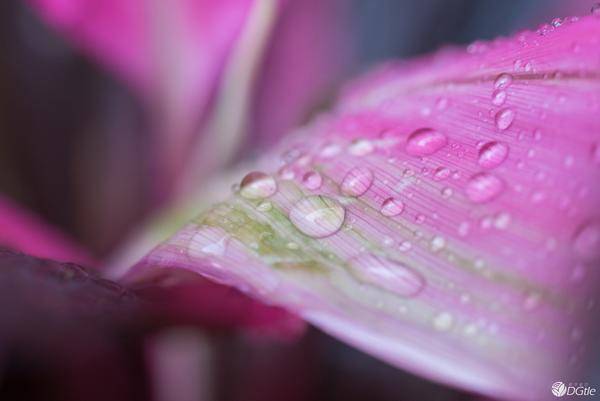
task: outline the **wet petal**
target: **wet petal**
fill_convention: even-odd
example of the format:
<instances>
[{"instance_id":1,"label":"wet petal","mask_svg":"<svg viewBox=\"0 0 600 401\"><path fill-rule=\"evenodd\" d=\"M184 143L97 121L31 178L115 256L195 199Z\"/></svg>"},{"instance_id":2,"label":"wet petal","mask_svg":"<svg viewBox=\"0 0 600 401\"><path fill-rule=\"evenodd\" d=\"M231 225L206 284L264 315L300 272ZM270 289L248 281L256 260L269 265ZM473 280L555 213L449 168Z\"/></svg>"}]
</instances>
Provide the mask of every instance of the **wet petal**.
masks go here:
<instances>
[{"instance_id":1,"label":"wet petal","mask_svg":"<svg viewBox=\"0 0 600 401\"><path fill-rule=\"evenodd\" d=\"M432 56L397 65L386 65L348 87L335 110L294 133L275 153L261 159L252 169L276 181L267 197L245 198L237 186L229 199L204 212L152 252L128 274L131 281L160 268L186 269L239 289L267 303L286 307L324 330L392 364L435 380L492 396L513 399L539 399L547 396L555 378L578 382L589 350L588 327L595 307L594 288L598 278L600 230L598 212L600 168L596 157L600 131L600 18L573 19L491 42L478 42L465 49L444 50ZM307 188L302 177L315 170L321 177L321 185ZM499 106L497 90L506 91ZM343 185L349 175L354 185Z\"/></svg>"}]
</instances>

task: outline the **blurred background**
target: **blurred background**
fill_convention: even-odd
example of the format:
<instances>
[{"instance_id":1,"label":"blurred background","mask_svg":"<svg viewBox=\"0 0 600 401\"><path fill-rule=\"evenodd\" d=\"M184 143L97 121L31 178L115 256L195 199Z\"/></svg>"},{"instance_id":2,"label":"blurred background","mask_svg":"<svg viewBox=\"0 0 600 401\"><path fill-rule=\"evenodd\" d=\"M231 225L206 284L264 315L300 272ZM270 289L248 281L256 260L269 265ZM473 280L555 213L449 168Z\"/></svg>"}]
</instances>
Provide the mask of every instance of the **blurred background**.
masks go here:
<instances>
[{"instance_id":1,"label":"blurred background","mask_svg":"<svg viewBox=\"0 0 600 401\"><path fill-rule=\"evenodd\" d=\"M199 191L212 175L254 156L334 101L336 91L349 79L381 61L421 55L445 45L464 44L535 27L558 16L588 14L590 1L528 0L502 2L493 0L338 0L285 0L274 11L265 6L257 12L251 1L196 1L126 0L3 0L0 4L0 195L33 211L80 243L98 261L108 259L147 218L177 205L178 199ZM210 332L198 329L193 321L173 322L139 304L99 321L114 304L130 303L126 289L113 288L105 294L106 283L63 265L46 266L68 276L50 284L41 278L42 292L49 300L61 293L62 301L37 306L38 289L9 268L3 270L3 305L13 305L0 323L0 399L263 400L472 400L473 396L436 385L383 364L312 329L296 342L228 331ZM93 326L82 327L71 322L80 313L62 305L81 301L82 294L100 291L107 300L100 309L85 313ZM39 341L39 331L47 333L46 341ZM44 263L28 259L27 266Z\"/></svg>"}]
</instances>

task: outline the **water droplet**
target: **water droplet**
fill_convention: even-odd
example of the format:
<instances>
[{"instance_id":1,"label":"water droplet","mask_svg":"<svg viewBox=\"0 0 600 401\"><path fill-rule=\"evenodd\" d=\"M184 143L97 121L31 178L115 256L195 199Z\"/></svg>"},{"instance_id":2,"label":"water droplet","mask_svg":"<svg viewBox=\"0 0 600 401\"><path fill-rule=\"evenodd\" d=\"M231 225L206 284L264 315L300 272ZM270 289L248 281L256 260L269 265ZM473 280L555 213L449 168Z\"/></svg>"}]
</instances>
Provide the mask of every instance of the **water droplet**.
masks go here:
<instances>
[{"instance_id":1,"label":"water droplet","mask_svg":"<svg viewBox=\"0 0 600 401\"><path fill-rule=\"evenodd\" d=\"M433 154L439 150L447 144L447 137L438 131L428 128L423 128L413 132L407 139L406 150L407 153L413 156L424 156Z\"/></svg>"},{"instance_id":2,"label":"water droplet","mask_svg":"<svg viewBox=\"0 0 600 401\"><path fill-rule=\"evenodd\" d=\"M445 179L449 177L450 173L451 173L449 169L444 167L439 167L435 169L433 177L436 181L440 181Z\"/></svg>"},{"instance_id":3,"label":"water droplet","mask_svg":"<svg viewBox=\"0 0 600 401\"><path fill-rule=\"evenodd\" d=\"M487 202L495 198L503 191L504 185L503 181L493 175L486 173L477 173L471 177L465 188L465 193L470 200L475 203L482 203Z\"/></svg>"},{"instance_id":4,"label":"water droplet","mask_svg":"<svg viewBox=\"0 0 600 401\"><path fill-rule=\"evenodd\" d=\"M364 283L370 284L394 293L401 296L410 297L417 295L423 288L425 284L424 278L417 272L411 268L397 261L369 253L365 253L357 256L350 260L351 271L354 276Z\"/></svg>"},{"instance_id":5,"label":"water droplet","mask_svg":"<svg viewBox=\"0 0 600 401\"><path fill-rule=\"evenodd\" d=\"M240 193L242 197L249 199L259 199L272 196L277 190L277 185L273 177L262 172L256 171L247 174L242 180L240 184Z\"/></svg>"},{"instance_id":6,"label":"water droplet","mask_svg":"<svg viewBox=\"0 0 600 401\"><path fill-rule=\"evenodd\" d=\"M496 78L494 82L494 88L498 89L502 89L508 87L512 83L513 79L512 75L507 73L500 73Z\"/></svg>"},{"instance_id":7,"label":"water droplet","mask_svg":"<svg viewBox=\"0 0 600 401\"><path fill-rule=\"evenodd\" d=\"M298 230L307 235L316 238L323 238L335 234L341 227L344 221L345 213L345 209L335 200L325 196L309 196L300 200L294 204L289 214L290 220Z\"/></svg>"},{"instance_id":8,"label":"water droplet","mask_svg":"<svg viewBox=\"0 0 600 401\"><path fill-rule=\"evenodd\" d=\"M506 229L510 223L511 219L511 217L509 213L505 212L499 212L495 217L494 223L494 227L498 229Z\"/></svg>"},{"instance_id":9,"label":"water droplet","mask_svg":"<svg viewBox=\"0 0 600 401\"><path fill-rule=\"evenodd\" d=\"M341 148L342 147L337 144L331 143L333 144L329 144L322 148L322 149L319 154L322 158L329 158L333 157L337 155L341 152Z\"/></svg>"},{"instance_id":10,"label":"water droplet","mask_svg":"<svg viewBox=\"0 0 600 401\"><path fill-rule=\"evenodd\" d=\"M408 241L402 241L399 245L398 249L402 252L408 252L412 247L412 243Z\"/></svg>"},{"instance_id":11,"label":"water droplet","mask_svg":"<svg viewBox=\"0 0 600 401\"><path fill-rule=\"evenodd\" d=\"M264 212L270 211L272 208L272 206L271 202L265 201L266 202L262 202L257 206L257 210Z\"/></svg>"},{"instance_id":12,"label":"water droplet","mask_svg":"<svg viewBox=\"0 0 600 401\"><path fill-rule=\"evenodd\" d=\"M396 216L402 213L404 209L404 203L401 201L392 197L385 200L382 204L380 211L382 215L389 217Z\"/></svg>"},{"instance_id":13,"label":"water droplet","mask_svg":"<svg viewBox=\"0 0 600 401\"><path fill-rule=\"evenodd\" d=\"M433 237L430 244L430 248L432 252L437 252L441 250L445 247L446 243L446 241L444 237L438 236L434 236L436 237Z\"/></svg>"},{"instance_id":14,"label":"water droplet","mask_svg":"<svg viewBox=\"0 0 600 401\"><path fill-rule=\"evenodd\" d=\"M363 156L373 152L374 148L373 144L370 140L364 139L358 139L353 141L351 145L349 146L348 151L351 154L357 156Z\"/></svg>"},{"instance_id":15,"label":"water droplet","mask_svg":"<svg viewBox=\"0 0 600 401\"><path fill-rule=\"evenodd\" d=\"M600 221L591 221L581 226L576 232L574 240L574 247L575 251L583 260L588 261L594 260L600 257Z\"/></svg>"},{"instance_id":16,"label":"water droplet","mask_svg":"<svg viewBox=\"0 0 600 401\"><path fill-rule=\"evenodd\" d=\"M495 123L498 129L505 130L509 128L513 122L515 115L514 111L509 108L505 108L498 111L495 116Z\"/></svg>"},{"instance_id":17,"label":"water droplet","mask_svg":"<svg viewBox=\"0 0 600 401\"><path fill-rule=\"evenodd\" d=\"M448 199L449 198L453 195L453 191L452 188L448 187L446 187L441 190L441 194L444 199Z\"/></svg>"},{"instance_id":18,"label":"water droplet","mask_svg":"<svg viewBox=\"0 0 600 401\"><path fill-rule=\"evenodd\" d=\"M285 247L291 250L298 250L300 248L298 244L294 242L288 242Z\"/></svg>"},{"instance_id":19,"label":"water droplet","mask_svg":"<svg viewBox=\"0 0 600 401\"><path fill-rule=\"evenodd\" d=\"M439 331L449 331L452 326L454 322L454 318L453 317L450 313L446 312L442 312L442 313L437 314L433 319L432 323L434 328Z\"/></svg>"},{"instance_id":20,"label":"water droplet","mask_svg":"<svg viewBox=\"0 0 600 401\"><path fill-rule=\"evenodd\" d=\"M478 162L479 165L484 168L489 169L495 168L504 162L508 155L509 149L507 145L503 143L499 142L488 142L481 147L479 151Z\"/></svg>"},{"instance_id":21,"label":"water droplet","mask_svg":"<svg viewBox=\"0 0 600 401\"><path fill-rule=\"evenodd\" d=\"M357 167L348 172L344 178L342 182L341 187L342 192L347 195L354 196L359 196L365 193L369 189L373 182L374 178L373 174L371 170L365 167Z\"/></svg>"},{"instance_id":22,"label":"water droplet","mask_svg":"<svg viewBox=\"0 0 600 401\"><path fill-rule=\"evenodd\" d=\"M221 228L216 227L202 226L193 235L188 246L188 255L192 257L197 257L202 258L208 255L217 256L221 256L225 254L230 238L229 234Z\"/></svg>"},{"instance_id":23,"label":"water droplet","mask_svg":"<svg viewBox=\"0 0 600 401\"><path fill-rule=\"evenodd\" d=\"M492 103L495 105L499 106L501 105L505 102L507 95L506 91L505 91L501 89L496 89L492 94Z\"/></svg>"},{"instance_id":24,"label":"water droplet","mask_svg":"<svg viewBox=\"0 0 600 401\"><path fill-rule=\"evenodd\" d=\"M315 190L320 188L322 184L322 177L318 172L314 171L310 171L306 173L305 173L302 179L302 182L305 187L310 190Z\"/></svg>"}]
</instances>

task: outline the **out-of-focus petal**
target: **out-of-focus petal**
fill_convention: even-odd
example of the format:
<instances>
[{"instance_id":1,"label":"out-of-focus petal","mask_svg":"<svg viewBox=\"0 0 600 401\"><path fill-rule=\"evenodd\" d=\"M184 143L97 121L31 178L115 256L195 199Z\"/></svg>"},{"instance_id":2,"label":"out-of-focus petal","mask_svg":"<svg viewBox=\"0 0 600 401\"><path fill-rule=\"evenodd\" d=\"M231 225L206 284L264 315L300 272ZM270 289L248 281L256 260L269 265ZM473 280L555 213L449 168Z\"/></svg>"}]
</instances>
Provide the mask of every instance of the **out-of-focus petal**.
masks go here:
<instances>
[{"instance_id":1,"label":"out-of-focus petal","mask_svg":"<svg viewBox=\"0 0 600 401\"><path fill-rule=\"evenodd\" d=\"M248 175L231 198L200 215L134 267L127 279L134 280L162 267L189 270L237 288L265 302L286 307L330 333L390 363L438 381L495 397L514 399L548 399L550 386L555 380L580 381L588 350L590 314L594 312L600 243L599 187L595 184L600 178L600 18L557 20L535 32L522 32L513 38L474 43L465 50L453 48L412 62L385 66L349 86L334 112L295 132L274 155L264 157Z\"/></svg>"},{"instance_id":2,"label":"out-of-focus petal","mask_svg":"<svg viewBox=\"0 0 600 401\"><path fill-rule=\"evenodd\" d=\"M4 197L0 197L0 246L9 247L16 250L40 257L91 265L92 259L85 251L81 249L71 240L58 230L43 223L40 218L24 210Z\"/></svg>"}]
</instances>

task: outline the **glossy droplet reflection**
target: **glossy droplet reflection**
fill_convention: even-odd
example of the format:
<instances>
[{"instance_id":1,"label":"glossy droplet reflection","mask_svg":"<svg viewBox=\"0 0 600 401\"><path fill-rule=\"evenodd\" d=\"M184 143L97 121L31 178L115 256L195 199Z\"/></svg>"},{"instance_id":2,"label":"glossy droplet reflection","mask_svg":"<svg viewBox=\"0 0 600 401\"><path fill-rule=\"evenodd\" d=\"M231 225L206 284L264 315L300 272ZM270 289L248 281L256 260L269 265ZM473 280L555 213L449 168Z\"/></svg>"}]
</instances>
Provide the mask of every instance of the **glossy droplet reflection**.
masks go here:
<instances>
[{"instance_id":1,"label":"glossy droplet reflection","mask_svg":"<svg viewBox=\"0 0 600 401\"><path fill-rule=\"evenodd\" d=\"M509 149L507 145L503 143L499 142L488 142L481 147L479 151L478 160L478 164L483 167L487 169L491 169L496 167L503 163L508 155Z\"/></svg>"},{"instance_id":2,"label":"glossy droplet reflection","mask_svg":"<svg viewBox=\"0 0 600 401\"><path fill-rule=\"evenodd\" d=\"M408 137L405 149L407 153L413 156L423 156L430 155L436 152L446 145L448 141L446 136L438 131L430 128L422 128L414 132Z\"/></svg>"},{"instance_id":3,"label":"glossy droplet reflection","mask_svg":"<svg viewBox=\"0 0 600 401\"><path fill-rule=\"evenodd\" d=\"M475 203L482 203L490 201L498 196L503 191L504 185L503 181L496 176L486 173L478 173L471 177L466 186L465 193L470 200Z\"/></svg>"},{"instance_id":4,"label":"glossy droplet reflection","mask_svg":"<svg viewBox=\"0 0 600 401\"><path fill-rule=\"evenodd\" d=\"M506 108L498 111L495 116L495 123L498 129L502 130L506 130L512 125L515 115L514 111L510 108Z\"/></svg>"},{"instance_id":5,"label":"glossy droplet reflection","mask_svg":"<svg viewBox=\"0 0 600 401\"><path fill-rule=\"evenodd\" d=\"M401 201L392 197L385 199L382 205L380 211L382 215L389 217L396 216L402 213L404 209L404 203Z\"/></svg>"},{"instance_id":6,"label":"glossy droplet reflection","mask_svg":"<svg viewBox=\"0 0 600 401\"><path fill-rule=\"evenodd\" d=\"M349 171L342 181L341 185L341 189L344 194L352 196L359 196L365 193L369 189L373 182L374 178L373 174L371 170L365 167L358 167Z\"/></svg>"},{"instance_id":7,"label":"glossy droplet reflection","mask_svg":"<svg viewBox=\"0 0 600 401\"><path fill-rule=\"evenodd\" d=\"M600 221L592 221L582 225L575 234L574 241L574 249L578 256L585 261L591 261L600 258Z\"/></svg>"},{"instance_id":8,"label":"glossy droplet reflection","mask_svg":"<svg viewBox=\"0 0 600 401\"><path fill-rule=\"evenodd\" d=\"M277 184L273 177L262 172L256 171L247 174L242 180L240 186L240 193L242 197L249 199L259 199L272 196L277 190Z\"/></svg>"},{"instance_id":9,"label":"glossy droplet reflection","mask_svg":"<svg viewBox=\"0 0 600 401\"><path fill-rule=\"evenodd\" d=\"M294 204L289 214L290 220L297 229L308 236L316 238L323 238L334 234L340 229L344 221L345 215L345 209L334 199L324 196L318 196L316 195L303 198Z\"/></svg>"},{"instance_id":10,"label":"glossy droplet reflection","mask_svg":"<svg viewBox=\"0 0 600 401\"><path fill-rule=\"evenodd\" d=\"M369 253L365 253L357 256L350 260L350 269L353 275L362 282L367 283L405 297L415 296L424 288L425 280L418 272L399 262L383 257Z\"/></svg>"},{"instance_id":11,"label":"glossy droplet reflection","mask_svg":"<svg viewBox=\"0 0 600 401\"><path fill-rule=\"evenodd\" d=\"M230 238L229 234L221 228L215 227L202 226L194 233L187 248L188 256L201 258L209 256L221 256L225 254Z\"/></svg>"},{"instance_id":12,"label":"glossy droplet reflection","mask_svg":"<svg viewBox=\"0 0 600 401\"><path fill-rule=\"evenodd\" d=\"M321 187L323 181L322 177L318 172L314 171L310 171L303 175L302 182L305 187L310 190L315 190Z\"/></svg>"},{"instance_id":13,"label":"glossy droplet reflection","mask_svg":"<svg viewBox=\"0 0 600 401\"><path fill-rule=\"evenodd\" d=\"M508 87L512 83L513 79L512 75L507 73L502 73L498 75L494 81L494 88L498 89L502 89Z\"/></svg>"}]
</instances>

